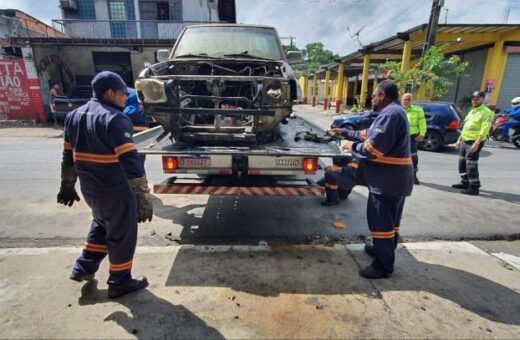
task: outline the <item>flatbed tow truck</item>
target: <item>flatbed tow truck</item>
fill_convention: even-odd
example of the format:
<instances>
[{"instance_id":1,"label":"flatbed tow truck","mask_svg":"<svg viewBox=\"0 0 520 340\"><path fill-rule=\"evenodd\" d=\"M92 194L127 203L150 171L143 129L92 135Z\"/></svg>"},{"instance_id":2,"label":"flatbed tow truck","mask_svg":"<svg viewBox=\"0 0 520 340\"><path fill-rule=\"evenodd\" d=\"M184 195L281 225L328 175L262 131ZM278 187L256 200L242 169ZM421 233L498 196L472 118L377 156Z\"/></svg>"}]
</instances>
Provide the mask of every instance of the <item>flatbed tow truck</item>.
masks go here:
<instances>
[{"instance_id":1,"label":"flatbed tow truck","mask_svg":"<svg viewBox=\"0 0 520 340\"><path fill-rule=\"evenodd\" d=\"M310 196L323 195L323 188L308 184L305 177L315 175L320 168L320 158L340 157L345 155L336 141L329 141L322 130L293 112L286 124L279 124L276 137L272 142L254 145L218 146L174 143L161 125L134 135L134 139L140 153L152 156L157 155L162 157L162 164L164 173L172 176L161 183L153 185L153 192L157 194L188 194L266 196Z\"/></svg>"}]
</instances>

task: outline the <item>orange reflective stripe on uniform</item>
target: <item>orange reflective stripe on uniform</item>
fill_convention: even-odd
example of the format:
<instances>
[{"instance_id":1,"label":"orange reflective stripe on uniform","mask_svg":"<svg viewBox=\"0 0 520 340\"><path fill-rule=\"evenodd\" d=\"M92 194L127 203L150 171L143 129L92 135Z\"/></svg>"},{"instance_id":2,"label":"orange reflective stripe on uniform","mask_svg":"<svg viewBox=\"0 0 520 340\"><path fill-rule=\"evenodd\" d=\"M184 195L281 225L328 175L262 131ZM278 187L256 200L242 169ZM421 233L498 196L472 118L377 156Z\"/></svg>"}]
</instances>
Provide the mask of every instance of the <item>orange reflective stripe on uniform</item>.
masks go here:
<instances>
[{"instance_id":1,"label":"orange reflective stripe on uniform","mask_svg":"<svg viewBox=\"0 0 520 340\"><path fill-rule=\"evenodd\" d=\"M149 128L146 126L133 126L133 131L135 132L139 132L147 130Z\"/></svg>"},{"instance_id":2,"label":"orange reflective stripe on uniform","mask_svg":"<svg viewBox=\"0 0 520 340\"><path fill-rule=\"evenodd\" d=\"M385 154L375 148L370 141L371 140L366 140L364 143L364 145L368 152L377 157L381 157Z\"/></svg>"},{"instance_id":3,"label":"orange reflective stripe on uniform","mask_svg":"<svg viewBox=\"0 0 520 340\"><path fill-rule=\"evenodd\" d=\"M71 143L64 141L64 150L68 151L72 151L73 149Z\"/></svg>"},{"instance_id":4,"label":"orange reflective stripe on uniform","mask_svg":"<svg viewBox=\"0 0 520 340\"><path fill-rule=\"evenodd\" d=\"M89 153L77 152L73 152L73 159L76 161L82 161L96 163L118 163L119 161L116 155L114 154L103 154Z\"/></svg>"},{"instance_id":5,"label":"orange reflective stripe on uniform","mask_svg":"<svg viewBox=\"0 0 520 340\"><path fill-rule=\"evenodd\" d=\"M387 239L394 238L395 236L395 230L391 230L393 231L383 232L379 232L373 231L371 232L372 236L372 238L377 239Z\"/></svg>"},{"instance_id":6,"label":"orange reflective stripe on uniform","mask_svg":"<svg viewBox=\"0 0 520 340\"><path fill-rule=\"evenodd\" d=\"M130 269L132 266L133 259L125 263L117 264L110 263L109 268L109 270L113 272L116 271L124 271Z\"/></svg>"},{"instance_id":7,"label":"orange reflective stripe on uniform","mask_svg":"<svg viewBox=\"0 0 520 340\"><path fill-rule=\"evenodd\" d=\"M383 157L378 157L371 159L367 159L371 162L373 162L391 165L408 165L412 164L412 160L411 157L391 157L381 156Z\"/></svg>"},{"instance_id":8,"label":"orange reflective stripe on uniform","mask_svg":"<svg viewBox=\"0 0 520 340\"><path fill-rule=\"evenodd\" d=\"M325 187L331 189L336 190L334 189L338 189L338 185L328 184L330 183L325 183Z\"/></svg>"},{"instance_id":9,"label":"orange reflective stripe on uniform","mask_svg":"<svg viewBox=\"0 0 520 340\"><path fill-rule=\"evenodd\" d=\"M94 252L107 253L108 251L107 245L88 243L89 242L85 243L85 249L89 251Z\"/></svg>"},{"instance_id":10,"label":"orange reflective stripe on uniform","mask_svg":"<svg viewBox=\"0 0 520 340\"><path fill-rule=\"evenodd\" d=\"M357 169L358 168L358 164L356 163L350 162L352 163L348 163L347 165L348 167Z\"/></svg>"},{"instance_id":11,"label":"orange reflective stripe on uniform","mask_svg":"<svg viewBox=\"0 0 520 340\"><path fill-rule=\"evenodd\" d=\"M117 158L118 157L128 152L130 152L136 150L137 150L135 144L133 143L125 143L123 144L118 146L114 148Z\"/></svg>"}]
</instances>

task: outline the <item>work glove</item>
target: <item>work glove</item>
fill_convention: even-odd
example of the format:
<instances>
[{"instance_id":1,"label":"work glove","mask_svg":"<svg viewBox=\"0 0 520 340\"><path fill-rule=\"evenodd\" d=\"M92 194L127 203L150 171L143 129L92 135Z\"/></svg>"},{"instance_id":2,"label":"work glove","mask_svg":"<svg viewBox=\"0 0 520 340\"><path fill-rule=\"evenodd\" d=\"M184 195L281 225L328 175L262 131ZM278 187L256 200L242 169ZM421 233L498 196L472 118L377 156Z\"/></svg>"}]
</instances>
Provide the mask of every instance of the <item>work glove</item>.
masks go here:
<instances>
[{"instance_id":1,"label":"work glove","mask_svg":"<svg viewBox=\"0 0 520 340\"><path fill-rule=\"evenodd\" d=\"M61 184L59 192L57 196L57 203L59 203L69 207L73 205L74 201L81 201L75 189L75 185L77 178L77 176L73 165L67 165L62 162L61 169Z\"/></svg>"},{"instance_id":2,"label":"work glove","mask_svg":"<svg viewBox=\"0 0 520 340\"><path fill-rule=\"evenodd\" d=\"M131 190L135 193L137 202L137 218L139 224L146 221L152 221L153 213L153 206L149 192L148 184L147 180L145 176L137 178L129 179L129 183Z\"/></svg>"}]
</instances>

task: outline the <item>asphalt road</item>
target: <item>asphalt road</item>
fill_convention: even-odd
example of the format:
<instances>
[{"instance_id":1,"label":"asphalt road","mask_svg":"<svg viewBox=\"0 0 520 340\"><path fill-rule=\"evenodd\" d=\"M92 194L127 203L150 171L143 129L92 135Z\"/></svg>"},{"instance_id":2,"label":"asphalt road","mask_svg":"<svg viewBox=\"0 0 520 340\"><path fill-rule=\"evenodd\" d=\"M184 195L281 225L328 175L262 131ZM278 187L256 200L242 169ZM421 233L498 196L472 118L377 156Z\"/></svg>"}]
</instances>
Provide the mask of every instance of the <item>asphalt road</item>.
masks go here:
<instances>
[{"instance_id":1,"label":"asphalt road","mask_svg":"<svg viewBox=\"0 0 520 340\"><path fill-rule=\"evenodd\" d=\"M196 244L257 244L261 241L280 243L361 242L368 234L365 215L367 190L357 186L347 202L338 207L320 207L318 197L293 197L289 198L176 195L155 195L155 214L153 222L140 225L139 245ZM440 239L449 240L518 238L520 234L520 179L517 172L520 167L520 149L484 148L481 161L482 196L469 198L451 189L450 185L458 180L457 169L457 155L453 147L438 153L420 152L420 178L423 184L415 187L413 195L407 200L401 228L403 239L410 241ZM0 129L0 247L77 245L82 243L90 222L90 211L83 201L71 208L56 205L55 199L58 188L62 141L58 130L26 128L16 130ZM159 157L147 157L146 168L150 183L157 183L165 179ZM343 221L348 227L339 230L333 226L336 221Z\"/></svg>"}]
</instances>

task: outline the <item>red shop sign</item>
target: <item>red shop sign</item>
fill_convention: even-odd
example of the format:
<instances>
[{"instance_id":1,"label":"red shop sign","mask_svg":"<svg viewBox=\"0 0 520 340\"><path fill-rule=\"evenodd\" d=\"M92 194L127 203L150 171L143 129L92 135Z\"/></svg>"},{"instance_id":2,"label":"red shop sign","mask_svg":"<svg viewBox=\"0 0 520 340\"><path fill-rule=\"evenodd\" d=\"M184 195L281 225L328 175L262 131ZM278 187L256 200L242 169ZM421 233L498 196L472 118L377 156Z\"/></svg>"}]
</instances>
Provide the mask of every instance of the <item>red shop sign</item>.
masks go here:
<instances>
[{"instance_id":1,"label":"red shop sign","mask_svg":"<svg viewBox=\"0 0 520 340\"><path fill-rule=\"evenodd\" d=\"M0 60L0 119L18 119L22 120L35 119L40 122L45 120L39 83L38 78L29 78L25 65L24 59L18 59Z\"/></svg>"}]
</instances>

